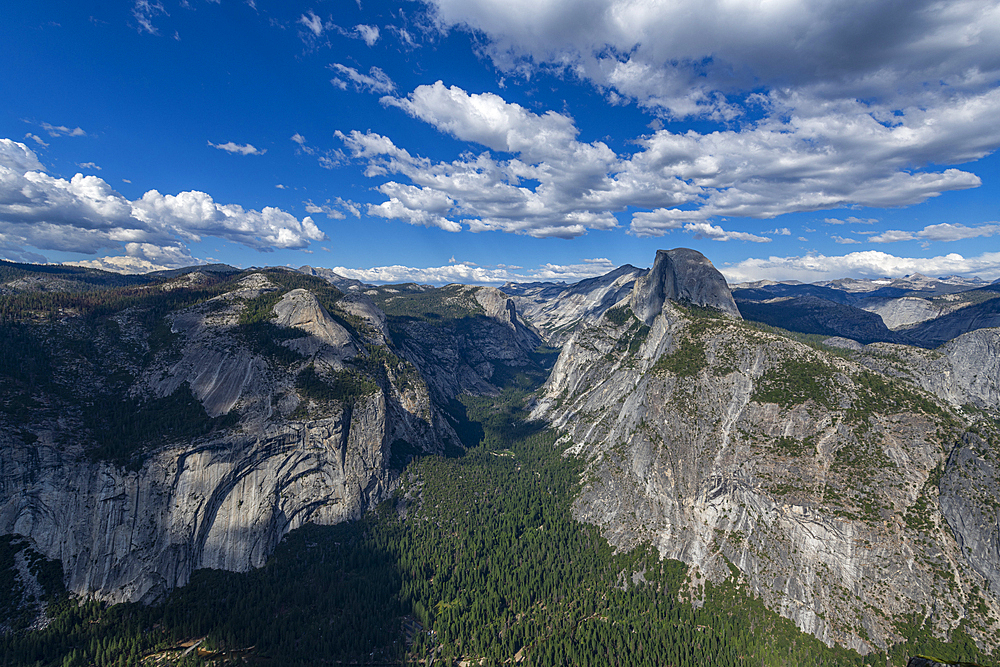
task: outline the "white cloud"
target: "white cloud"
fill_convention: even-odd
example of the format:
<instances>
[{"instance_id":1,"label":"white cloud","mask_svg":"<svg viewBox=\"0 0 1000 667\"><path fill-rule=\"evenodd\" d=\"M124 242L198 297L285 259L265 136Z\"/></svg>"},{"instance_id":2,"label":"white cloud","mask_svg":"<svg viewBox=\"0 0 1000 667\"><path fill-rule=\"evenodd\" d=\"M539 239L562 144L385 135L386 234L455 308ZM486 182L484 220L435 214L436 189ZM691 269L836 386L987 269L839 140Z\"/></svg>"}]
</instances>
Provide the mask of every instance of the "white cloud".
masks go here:
<instances>
[{"instance_id":1,"label":"white cloud","mask_svg":"<svg viewBox=\"0 0 1000 667\"><path fill-rule=\"evenodd\" d=\"M564 155L580 146L575 139L578 132L572 118L550 111L541 116L535 114L492 93L469 94L456 86L446 87L439 81L434 84L418 86L406 99L386 98L385 102L399 107L412 116L431 124L441 131L452 135L461 140L474 142L497 151L523 154L527 160L539 160Z\"/></svg>"},{"instance_id":2,"label":"white cloud","mask_svg":"<svg viewBox=\"0 0 1000 667\"><path fill-rule=\"evenodd\" d=\"M71 128L64 126L55 126L45 122L39 124L49 135L51 137L57 137L64 136L75 137L86 136L86 132L81 127Z\"/></svg>"},{"instance_id":3,"label":"white cloud","mask_svg":"<svg viewBox=\"0 0 1000 667\"><path fill-rule=\"evenodd\" d=\"M44 148L48 148L49 144L45 142L39 137L36 135L31 133L27 133L24 138L33 140L37 144Z\"/></svg>"},{"instance_id":4,"label":"white cloud","mask_svg":"<svg viewBox=\"0 0 1000 667\"><path fill-rule=\"evenodd\" d=\"M858 244L862 241L848 237L844 237L837 235L832 235L831 237L836 243L841 244Z\"/></svg>"},{"instance_id":5,"label":"white cloud","mask_svg":"<svg viewBox=\"0 0 1000 667\"><path fill-rule=\"evenodd\" d=\"M771 238L758 236L745 232L727 231L719 226L713 225L706 222L692 222L684 225L685 230L693 233L696 239L709 239L719 241L726 241L735 240L755 242L759 243L764 242L772 242Z\"/></svg>"},{"instance_id":6,"label":"white cloud","mask_svg":"<svg viewBox=\"0 0 1000 667\"><path fill-rule=\"evenodd\" d=\"M0 168L5 168L14 172L23 173L29 171L40 171L44 169L42 165L38 160L36 154L24 144L5 138L0 138Z\"/></svg>"},{"instance_id":7,"label":"white cloud","mask_svg":"<svg viewBox=\"0 0 1000 667\"><path fill-rule=\"evenodd\" d=\"M384 71L375 66L371 67L368 75L363 74L356 69L345 65L335 63L329 67L346 77L348 82L336 76L331 82L342 90L346 90L349 80L356 90L386 95L395 91L396 87Z\"/></svg>"},{"instance_id":8,"label":"white cloud","mask_svg":"<svg viewBox=\"0 0 1000 667\"><path fill-rule=\"evenodd\" d=\"M781 214L853 206L907 206L948 191L980 186L979 176L962 170L922 171L913 166L934 157L944 163L984 156L1000 139L1000 126L990 120L1000 111L1000 91L991 92L976 100L963 99L931 111L919 108L900 111L893 126L877 121L862 102L786 105L774 119L766 118L749 128L708 133L659 131L635 140L639 150L631 155L618 155L602 142L579 142L572 118L552 111L539 115L490 93L472 94L439 82L419 87L404 99L386 97L382 100L458 139L484 146L510 159L499 159L489 152L464 154L454 161L433 163L396 146L390 138L370 132L337 133L356 159L368 162L366 173L373 178L401 174L422 190L435 190L455 203L446 210L439 210L436 219L462 220L472 231L497 230L540 236L573 237L592 229L610 229L619 225L614 215L630 206L648 210L633 213L630 232L642 236L660 235L689 223L703 223L719 217L773 218ZM397 203L385 203L395 217L427 224L426 212L405 213ZM849 217L846 222L868 222Z\"/></svg>"},{"instance_id":9,"label":"white cloud","mask_svg":"<svg viewBox=\"0 0 1000 667\"><path fill-rule=\"evenodd\" d=\"M888 230L876 236L872 236L869 241L879 243L886 243L921 239L928 241L937 241L948 242L972 238L993 236L1000 234L1000 223L989 223L973 227L960 224L943 223L928 226L916 232L897 230Z\"/></svg>"},{"instance_id":10,"label":"white cloud","mask_svg":"<svg viewBox=\"0 0 1000 667\"><path fill-rule=\"evenodd\" d=\"M356 35L366 43L371 48L378 40L380 36L379 27L370 25L360 24L354 27Z\"/></svg>"},{"instance_id":11,"label":"white cloud","mask_svg":"<svg viewBox=\"0 0 1000 667\"><path fill-rule=\"evenodd\" d=\"M916 238L915 234L911 232L899 230L887 230L877 235L869 237L869 241L875 243L888 243L912 240Z\"/></svg>"},{"instance_id":12,"label":"white cloud","mask_svg":"<svg viewBox=\"0 0 1000 667\"><path fill-rule=\"evenodd\" d=\"M133 5L132 12L133 18L137 21L139 25L138 29L140 33L145 32L155 35L159 34L157 29L153 22L154 17L158 15L168 15L162 4L157 0L135 0Z\"/></svg>"},{"instance_id":13,"label":"white cloud","mask_svg":"<svg viewBox=\"0 0 1000 667\"><path fill-rule=\"evenodd\" d=\"M133 215L139 220L166 227L183 238L193 241L200 241L203 235L227 239L258 250L267 251L275 248L290 249L307 247L311 241L326 240L326 235L320 231L311 218L307 217L300 221L290 214L274 207L264 207L261 211L247 210L236 204L222 205L215 203L209 194L197 191L182 192L177 195L163 195L155 190L150 190L132 204Z\"/></svg>"},{"instance_id":14,"label":"white cloud","mask_svg":"<svg viewBox=\"0 0 1000 667\"><path fill-rule=\"evenodd\" d=\"M920 238L933 241L953 241L981 237L992 236L1000 234L1000 223L991 223L974 227L970 227L960 224L942 223L926 227L917 234Z\"/></svg>"},{"instance_id":15,"label":"white cloud","mask_svg":"<svg viewBox=\"0 0 1000 667\"><path fill-rule=\"evenodd\" d=\"M765 234L769 234L783 236L790 236L791 232L789 228L775 228L775 229L762 232Z\"/></svg>"},{"instance_id":16,"label":"white cloud","mask_svg":"<svg viewBox=\"0 0 1000 667\"><path fill-rule=\"evenodd\" d=\"M873 218L863 219L852 216L845 219L833 218L824 218L823 223L831 225L856 224L871 225L877 223L878 219Z\"/></svg>"},{"instance_id":17,"label":"white cloud","mask_svg":"<svg viewBox=\"0 0 1000 667\"><path fill-rule=\"evenodd\" d=\"M899 100L926 94L928 89L975 92L994 87L1000 67L996 46L1000 32L1000 6L989 0L957 0L944 4L929 0L917 0L902 4L888 0L849 0L840 3L797 0L763 3L752 0L650 2L643 0L429 0L439 27L473 29L486 41L482 48L503 71L528 73L542 67L565 69L621 96L676 116L735 113L726 96L761 89L809 89L826 98L884 100L892 109L904 106Z\"/></svg>"},{"instance_id":18,"label":"white cloud","mask_svg":"<svg viewBox=\"0 0 1000 667\"><path fill-rule=\"evenodd\" d=\"M234 154L249 155L262 155L266 153L266 149L258 149L249 143L241 145L230 141L223 144L216 144L208 140L208 146Z\"/></svg>"},{"instance_id":19,"label":"white cloud","mask_svg":"<svg viewBox=\"0 0 1000 667\"><path fill-rule=\"evenodd\" d=\"M145 256L152 261L179 261L178 252L188 253L184 243L209 236L227 239L261 251L277 248L305 248L313 241L325 240L326 236L308 216L300 220L278 208L266 207L259 211L247 210L236 204L220 205L204 192L190 191L168 196L151 189L141 199L130 201L97 176L77 174L68 180L47 175L35 155L26 145L7 139L0 139L0 242L8 254L24 250L25 245L40 249L93 254L103 250L125 248L130 256ZM153 247L161 249L154 258L149 257Z\"/></svg>"},{"instance_id":20,"label":"white cloud","mask_svg":"<svg viewBox=\"0 0 1000 667\"><path fill-rule=\"evenodd\" d=\"M899 257L879 251L862 251L840 256L827 256L819 254L791 257L770 257L766 259L747 259L737 264L718 267L730 283L737 283L764 279L777 280L800 280L804 282L811 282L849 277L860 278L898 277L916 273L927 275L957 275L970 277L977 275L987 280L1000 279L1000 252L985 253L976 257L967 258L957 253L925 258Z\"/></svg>"},{"instance_id":21,"label":"white cloud","mask_svg":"<svg viewBox=\"0 0 1000 667\"><path fill-rule=\"evenodd\" d=\"M85 162L83 163L78 163L77 166L81 168L95 170L99 171L103 169L96 164L92 162Z\"/></svg>"},{"instance_id":22,"label":"white cloud","mask_svg":"<svg viewBox=\"0 0 1000 667\"><path fill-rule=\"evenodd\" d=\"M321 36L324 30L324 25L322 19L310 10L307 17L304 13L297 22L302 25L312 33L316 37Z\"/></svg>"},{"instance_id":23,"label":"white cloud","mask_svg":"<svg viewBox=\"0 0 1000 667\"><path fill-rule=\"evenodd\" d=\"M325 214L327 218L334 219L343 219L346 217L344 213L334 208L328 204L318 205L312 202L312 200L306 200L304 204L306 212L312 214L317 214L321 213Z\"/></svg>"},{"instance_id":24,"label":"white cloud","mask_svg":"<svg viewBox=\"0 0 1000 667\"><path fill-rule=\"evenodd\" d=\"M289 139L298 145L296 152L300 152L309 155L315 155L317 150L309 145L305 137L299 133L296 133Z\"/></svg>"},{"instance_id":25,"label":"white cloud","mask_svg":"<svg viewBox=\"0 0 1000 667\"><path fill-rule=\"evenodd\" d=\"M458 232L462 230L462 226L446 217L455 205L455 201L439 190L418 187L391 182L380 186L379 191L388 196L389 200L378 205L369 205L368 210L369 215L391 219L401 219L411 224L438 228L451 232Z\"/></svg>"},{"instance_id":26,"label":"white cloud","mask_svg":"<svg viewBox=\"0 0 1000 667\"><path fill-rule=\"evenodd\" d=\"M205 261L192 257L186 248L182 246L159 246L143 243L130 243L125 246L126 254L119 256L107 256L94 259L62 262L66 265L95 268L118 273L129 274L140 274L159 270L204 264Z\"/></svg>"},{"instance_id":27,"label":"white cloud","mask_svg":"<svg viewBox=\"0 0 1000 667\"><path fill-rule=\"evenodd\" d=\"M382 284L413 282L424 284L447 284L452 283L498 285L507 282L533 282L540 281L563 282L575 282L583 279L602 275L616 268L610 261L604 258L583 260L580 264L567 265L545 264L529 272L513 266L481 267L469 262L455 263L440 267L418 268L399 265L357 269L342 267L333 267L333 271L345 277L369 283Z\"/></svg>"},{"instance_id":28,"label":"white cloud","mask_svg":"<svg viewBox=\"0 0 1000 667\"><path fill-rule=\"evenodd\" d=\"M421 86L405 99L386 99L456 138L517 156L523 163L493 161L494 182L514 186L543 169L562 169L561 178L546 176L546 184L521 197L491 185L491 202L503 210L486 215L449 185L445 191L457 201L456 210L483 220L484 228L535 233L546 227L566 236L591 228L587 222L527 221L521 228L510 224L515 210L541 191L545 205L584 193L591 197L566 210L609 225L605 213L631 206L646 210L633 216L631 232L641 235L663 234L681 224L734 216L768 219L786 213L854 207L895 207L912 205L943 193L982 185L976 174L952 166L977 160L1000 148L1000 48L1000 3L995 0L927 0L759 1L535 0L429 0L432 19L441 30L467 29L504 75L529 78L537 71L553 71L593 83L611 104L635 102L663 118L701 117L720 122L720 132L673 134L655 121L636 155L612 155L593 178L594 188L566 187L575 164L564 156L584 146L596 152L599 144L579 142L572 118L554 112L538 115L491 95L468 95L455 87ZM472 160L432 166L440 172L464 170ZM679 206L696 213L685 219L662 214ZM869 224L874 221L849 218L828 223ZM539 138L537 146L525 141L532 129Z\"/></svg>"}]
</instances>

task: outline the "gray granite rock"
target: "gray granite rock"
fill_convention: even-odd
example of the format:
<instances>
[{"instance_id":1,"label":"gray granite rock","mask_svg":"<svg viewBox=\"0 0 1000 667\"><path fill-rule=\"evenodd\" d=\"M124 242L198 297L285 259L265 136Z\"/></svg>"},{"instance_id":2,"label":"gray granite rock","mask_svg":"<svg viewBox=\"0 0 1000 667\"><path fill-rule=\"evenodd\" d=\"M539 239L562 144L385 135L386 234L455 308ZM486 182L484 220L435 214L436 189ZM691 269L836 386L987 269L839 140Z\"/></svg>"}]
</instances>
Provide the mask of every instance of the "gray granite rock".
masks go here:
<instances>
[{"instance_id":1,"label":"gray granite rock","mask_svg":"<svg viewBox=\"0 0 1000 667\"><path fill-rule=\"evenodd\" d=\"M636 280L630 299L630 304L637 317L649 325L660 312L666 300L689 302L696 305L714 308L739 319L740 314L725 279L704 255L694 250L683 248L671 250L658 250L653 266L649 272Z\"/></svg>"}]
</instances>

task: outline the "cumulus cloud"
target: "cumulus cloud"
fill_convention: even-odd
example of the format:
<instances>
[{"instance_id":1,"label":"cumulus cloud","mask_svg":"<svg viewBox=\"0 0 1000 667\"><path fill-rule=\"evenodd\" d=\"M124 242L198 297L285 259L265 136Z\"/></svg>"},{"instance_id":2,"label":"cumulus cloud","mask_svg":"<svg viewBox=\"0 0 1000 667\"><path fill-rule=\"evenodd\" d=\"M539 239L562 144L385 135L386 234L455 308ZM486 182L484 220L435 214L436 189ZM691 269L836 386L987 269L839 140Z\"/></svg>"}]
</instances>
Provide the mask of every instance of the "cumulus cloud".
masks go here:
<instances>
[{"instance_id":1,"label":"cumulus cloud","mask_svg":"<svg viewBox=\"0 0 1000 667\"><path fill-rule=\"evenodd\" d=\"M363 74L356 69L342 64L334 63L330 67L348 80L336 77L330 82L343 90L347 89L348 85L352 85L355 90L385 95L395 92L395 85L384 71L375 66L371 67L368 75Z\"/></svg>"},{"instance_id":2,"label":"cumulus cloud","mask_svg":"<svg viewBox=\"0 0 1000 667\"><path fill-rule=\"evenodd\" d=\"M382 100L456 138L489 149L478 154L467 153L450 162L435 162L413 155L387 137L371 132L337 133L355 159L366 162L369 177L403 176L428 199L449 204L434 211L408 209L402 198L379 205L381 215L420 224L457 228L444 222L464 223L473 231L498 230L537 236L574 237L592 230L618 227L615 215L629 207L644 209L632 213L630 232L640 236L658 236L691 223L689 230L714 239L724 236L701 224L722 217L774 218L780 214L854 206L907 206L950 191L980 186L979 176L956 168L922 171L915 164L962 162L984 156L1000 141L1000 126L990 120L1000 111L1000 90L933 109L915 108L900 111L889 124L876 119L864 103L856 100L819 104L791 103L794 94L783 94L783 111L742 130L675 133L663 129L636 139L636 153L618 154L601 141L582 142L572 117L551 111L539 115L492 93L475 94L439 82L417 88L405 98L386 96ZM398 183L390 182L380 188L399 189ZM867 222L852 217L843 222Z\"/></svg>"},{"instance_id":3,"label":"cumulus cloud","mask_svg":"<svg viewBox=\"0 0 1000 667\"><path fill-rule=\"evenodd\" d=\"M96 164L92 162L85 162L83 163L78 163L77 166L84 169L88 169L100 171L102 168Z\"/></svg>"},{"instance_id":4,"label":"cumulus cloud","mask_svg":"<svg viewBox=\"0 0 1000 667\"><path fill-rule=\"evenodd\" d=\"M616 268L607 258L597 258L570 265L545 264L533 270L524 270L520 267L499 265L495 267L481 267L469 262L455 263L440 267L419 268L397 265L358 269L342 267L333 267L333 271L345 277L360 280L367 283L386 284L411 282L437 285L453 283L495 285L511 282L573 282L604 274Z\"/></svg>"},{"instance_id":5,"label":"cumulus cloud","mask_svg":"<svg viewBox=\"0 0 1000 667\"><path fill-rule=\"evenodd\" d=\"M858 240L853 238L848 237L844 237L837 235L832 235L831 237L836 243L841 244L858 244L862 242Z\"/></svg>"},{"instance_id":6,"label":"cumulus cloud","mask_svg":"<svg viewBox=\"0 0 1000 667\"><path fill-rule=\"evenodd\" d=\"M247 155L262 155L266 153L266 149L258 149L249 143L241 145L230 141L223 144L216 144L208 140L208 146L234 154Z\"/></svg>"},{"instance_id":7,"label":"cumulus cloud","mask_svg":"<svg viewBox=\"0 0 1000 667\"><path fill-rule=\"evenodd\" d=\"M877 243L886 243L915 240L937 241L946 242L961 240L972 238L993 236L1000 233L1000 223L992 223L971 227L961 224L944 223L927 226L918 232L898 230L888 230L875 236L870 236L869 241Z\"/></svg>"},{"instance_id":8,"label":"cumulus cloud","mask_svg":"<svg viewBox=\"0 0 1000 667\"><path fill-rule=\"evenodd\" d=\"M153 225L165 227L187 240L200 241L203 235L227 239L265 252L274 248L287 249L306 248L311 241L326 240L326 235L320 231L311 218L307 217L300 221L291 214L274 207L264 207L261 211L243 209L239 204L219 205L207 193L196 191L183 192L176 195L163 195L155 190L149 190L142 198L131 203L132 213L139 220Z\"/></svg>"},{"instance_id":9,"label":"cumulus cloud","mask_svg":"<svg viewBox=\"0 0 1000 667\"><path fill-rule=\"evenodd\" d=\"M572 117L555 112L536 114L491 94L473 95L440 84L419 87L405 98L388 97L384 100L448 134L505 155L463 156L451 162L393 171L392 160L384 156L368 166L370 175L404 174L415 186L438 188L456 202L448 218L474 229L496 229L541 235L569 236L615 225L612 214L634 207L630 230L637 235L654 235L723 217L771 218L789 212L810 212L858 206L893 207L913 205L944 193L982 185L976 173L953 167L977 160L1000 148L1000 48L1000 4L994 0L916 1L871 0L758 2L751 0L649 2L645 0L426 0L438 29L474 31L477 44L504 74L528 78L541 68L592 83L611 104L636 103L656 115L633 155L616 155L600 142L581 142ZM715 119L719 131L672 133L660 119ZM485 199L462 189L462 182L487 186ZM827 223L871 224L874 220L828 218ZM556 211L548 220L531 212Z\"/></svg>"},{"instance_id":10,"label":"cumulus cloud","mask_svg":"<svg viewBox=\"0 0 1000 667\"><path fill-rule=\"evenodd\" d=\"M77 174L68 180L47 174L34 153L24 144L7 139L0 140L0 250L10 256L29 246L39 249L91 254L125 248L127 256L144 258L155 263L191 261L184 244L208 236L226 239L262 251L278 248L305 248L313 241L325 240L326 236L308 216L300 220L285 211L271 207L249 211L236 204L218 204L206 193L194 190L166 196L155 190L148 191L140 199L131 201L116 191L100 177Z\"/></svg>"},{"instance_id":11,"label":"cumulus cloud","mask_svg":"<svg viewBox=\"0 0 1000 667\"><path fill-rule=\"evenodd\" d=\"M984 253L976 257L967 258L957 253L925 258L901 257L878 251L860 251L841 256L828 256L817 254L789 257L770 257L766 259L751 258L735 264L718 267L731 284L764 279L777 280L798 280L810 282L848 277L859 278L899 277L916 273L927 275L957 275L969 277L977 275L987 280L1000 279L1000 252Z\"/></svg>"},{"instance_id":12,"label":"cumulus cloud","mask_svg":"<svg viewBox=\"0 0 1000 667\"><path fill-rule=\"evenodd\" d=\"M15 172L23 173L27 171L40 171L44 169L42 165L38 160L36 154L24 144L5 138L0 138L0 168L5 168Z\"/></svg>"},{"instance_id":13,"label":"cumulus cloud","mask_svg":"<svg viewBox=\"0 0 1000 667\"><path fill-rule=\"evenodd\" d=\"M354 27L354 30L356 35L370 47L372 47L379 40L380 34L379 27L370 25L360 24Z\"/></svg>"},{"instance_id":14,"label":"cumulus cloud","mask_svg":"<svg viewBox=\"0 0 1000 667\"><path fill-rule=\"evenodd\" d=\"M95 268L118 273L129 274L140 274L154 271L193 265L206 264L204 260L192 257L187 249L183 245L165 246L158 246L146 243L130 243L125 245L125 255L102 257L90 260L82 260L62 262L66 265Z\"/></svg>"},{"instance_id":15,"label":"cumulus cloud","mask_svg":"<svg viewBox=\"0 0 1000 667\"><path fill-rule=\"evenodd\" d=\"M688 223L683 226L685 230L693 233L696 239L707 239L719 241L727 241L734 240L755 242L759 243L764 242L771 242L771 238L759 236L744 232L732 231L725 230L719 226L714 225L704 222L699 222L695 223Z\"/></svg>"},{"instance_id":16,"label":"cumulus cloud","mask_svg":"<svg viewBox=\"0 0 1000 667\"><path fill-rule=\"evenodd\" d=\"M917 0L902 4L888 0L849 0L837 3L796 0L772 3L738 0L723 3L686 0L653 3L642 0L534 0L520 3L507 0L429 0L437 23L444 31L456 27L472 30L485 38L483 49L503 71L528 72L540 67L564 69L601 87L677 117L699 114L738 114L727 96L760 89L797 88L828 98L853 99L881 98L893 108L900 108L899 100L926 94L928 88L973 91L994 87L1000 67L996 46L1000 33L1000 5L985 0L958 0L944 4L929 0Z\"/></svg>"}]
</instances>

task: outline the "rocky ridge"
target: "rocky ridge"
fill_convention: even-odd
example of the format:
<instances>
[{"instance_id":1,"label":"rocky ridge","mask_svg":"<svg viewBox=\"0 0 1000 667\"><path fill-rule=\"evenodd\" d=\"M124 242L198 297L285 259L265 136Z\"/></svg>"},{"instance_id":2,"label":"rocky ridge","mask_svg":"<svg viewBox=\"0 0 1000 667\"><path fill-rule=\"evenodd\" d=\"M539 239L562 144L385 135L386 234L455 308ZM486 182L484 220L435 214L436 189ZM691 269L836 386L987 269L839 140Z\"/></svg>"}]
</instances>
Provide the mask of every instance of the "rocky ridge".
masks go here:
<instances>
[{"instance_id":1,"label":"rocky ridge","mask_svg":"<svg viewBox=\"0 0 1000 667\"><path fill-rule=\"evenodd\" d=\"M369 301L357 296L333 313L316 298L316 289L287 289L273 272L248 274L221 294L166 315L167 331L150 330L137 310L121 311L102 325L71 320L50 327L48 355L57 375L48 389L36 389L34 400L53 406L58 417L44 409L13 423L6 414L0 434L0 532L24 535L45 557L61 559L69 591L113 601L151 601L186 581L194 569L205 567L239 571L261 566L284 534L306 522L329 524L357 517L393 489L398 469L413 452L436 452L457 438L410 364L394 356ZM127 388L138 406L154 405L189 391L203 417L216 425L209 432L159 440L160 444L132 456L130 465L95 455L101 434L89 429L77 403L104 391L119 376L133 377ZM73 358L74 340L93 339L97 349L87 357ZM254 304L266 312L260 324L245 323ZM104 341L109 326L115 340Z\"/></svg>"},{"instance_id":2,"label":"rocky ridge","mask_svg":"<svg viewBox=\"0 0 1000 667\"><path fill-rule=\"evenodd\" d=\"M845 645L864 653L899 641L895 622L912 613L926 619L939 633L947 633L962 621L979 642L994 646L1000 629L1000 598L992 584L998 562L989 504L972 505L972 500L997 496L996 467L982 453L997 445L967 436L961 415L913 380L843 356L830 354L755 328L732 317L685 307L666 294L697 294L697 289L663 270L663 285L638 281L629 302L632 309L581 327L564 347L532 415L561 429L567 452L588 460L583 492L573 507L579 519L597 524L612 543L623 549L651 540L663 556L683 560L712 580L729 576L731 564L766 604L825 642ZM964 391L990 400L989 382L969 385Z\"/></svg>"},{"instance_id":3,"label":"rocky ridge","mask_svg":"<svg viewBox=\"0 0 1000 667\"><path fill-rule=\"evenodd\" d=\"M550 345L560 345L570 338L575 327L582 322L593 322L606 311L631 293L636 280L648 271L625 265L602 276L583 280L569 285L562 283L506 283L499 290L511 297L518 310Z\"/></svg>"}]
</instances>

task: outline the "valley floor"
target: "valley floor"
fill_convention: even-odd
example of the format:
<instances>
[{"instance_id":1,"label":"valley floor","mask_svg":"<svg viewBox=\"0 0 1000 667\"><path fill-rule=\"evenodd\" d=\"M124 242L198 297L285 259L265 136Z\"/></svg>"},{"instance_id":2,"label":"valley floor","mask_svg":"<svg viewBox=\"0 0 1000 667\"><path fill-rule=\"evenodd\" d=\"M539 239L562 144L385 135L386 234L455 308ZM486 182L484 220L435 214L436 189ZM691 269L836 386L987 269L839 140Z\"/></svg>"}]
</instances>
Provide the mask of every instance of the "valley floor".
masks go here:
<instances>
[{"instance_id":1,"label":"valley floor","mask_svg":"<svg viewBox=\"0 0 1000 667\"><path fill-rule=\"evenodd\" d=\"M554 432L524 419L525 392L508 390L499 397L465 397L467 451L458 457L426 456L410 463L402 474L396 495L360 520L331 527L306 526L289 534L263 568L243 574L203 569L159 606L105 605L54 594L48 603L52 621L44 630L9 632L0 641L0 666L78 666L238 664L265 665L399 664L652 665L789 665L905 665L909 655L925 654L947 659L991 663L959 629L946 644L917 624L899 630L911 640L885 654L862 656L842 648L830 648L764 607L736 575L718 586L689 576L682 562L661 560L651 546L616 554L594 527L573 520L569 507L579 488L583 462L560 455Z\"/></svg>"}]
</instances>

